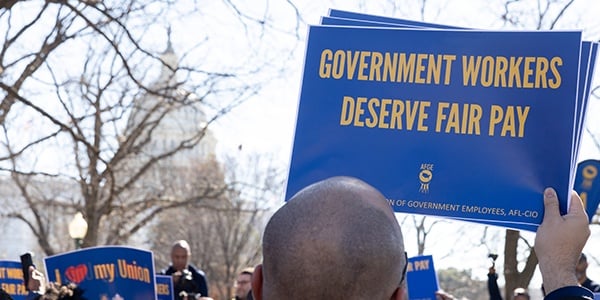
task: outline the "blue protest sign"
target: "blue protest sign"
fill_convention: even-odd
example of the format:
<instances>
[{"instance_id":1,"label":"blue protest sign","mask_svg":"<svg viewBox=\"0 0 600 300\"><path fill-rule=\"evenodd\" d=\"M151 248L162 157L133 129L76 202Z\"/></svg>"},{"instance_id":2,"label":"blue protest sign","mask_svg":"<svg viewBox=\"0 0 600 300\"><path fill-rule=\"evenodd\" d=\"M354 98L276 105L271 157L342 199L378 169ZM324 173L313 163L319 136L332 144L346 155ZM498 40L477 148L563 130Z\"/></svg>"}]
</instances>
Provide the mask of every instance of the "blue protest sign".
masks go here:
<instances>
[{"instance_id":1,"label":"blue protest sign","mask_svg":"<svg viewBox=\"0 0 600 300\"><path fill-rule=\"evenodd\" d=\"M156 276L155 274L156 280L156 281L157 300L173 300L174 298L174 292L173 285L172 276L168 275L163 275L157 274Z\"/></svg>"},{"instance_id":2,"label":"blue protest sign","mask_svg":"<svg viewBox=\"0 0 600 300\"><path fill-rule=\"evenodd\" d=\"M56 282L63 284L71 282L77 284L84 292L83 296L88 299L112 299L135 300L147 300L156 299L154 261L152 252L139 249L121 246L106 246L81 249L76 251L51 256L44 259L45 266L49 281Z\"/></svg>"},{"instance_id":3,"label":"blue protest sign","mask_svg":"<svg viewBox=\"0 0 600 300\"><path fill-rule=\"evenodd\" d=\"M358 177L378 188L389 200L395 211L476 220L537 225L541 222L543 214L542 190L547 186L555 187L563 201L560 208L565 213L571 182L581 42L581 33L574 31L548 32L518 32L311 26L309 34L294 142L286 193L286 200L303 187L328 177L341 175ZM536 83L529 70L537 63L547 72L538 74ZM552 151L542 150L549 140L555 141Z\"/></svg>"},{"instance_id":4,"label":"blue protest sign","mask_svg":"<svg viewBox=\"0 0 600 300\"><path fill-rule=\"evenodd\" d=\"M586 160L578 163L574 185L574 189L580 196L583 202L590 221L595 214L600 203L600 178L599 174L600 168L600 160Z\"/></svg>"},{"instance_id":5,"label":"blue protest sign","mask_svg":"<svg viewBox=\"0 0 600 300\"><path fill-rule=\"evenodd\" d=\"M7 293L15 300L26 300L30 294L27 290L23 278L23 274L20 262L16 261L10 261L2 260L0 263L0 287Z\"/></svg>"},{"instance_id":6,"label":"blue protest sign","mask_svg":"<svg viewBox=\"0 0 600 300\"><path fill-rule=\"evenodd\" d=\"M425 255L410 258L408 259L407 272L407 282L408 296L409 300L436 300L435 292L439 290L439 285L436 271L434 265L432 255Z\"/></svg>"},{"instance_id":7,"label":"blue protest sign","mask_svg":"<svg viewBox=\"0 0 600 300\"><path fill-rule=\"evenodd\" d=\"M576 111L575 126L572 148L572 163L576 159L575 155L578 151L583 121L590 92L590 87L592 80L598 45L597 43L583 41L581 50L578 91L578 95L575 103ZM322 17L321 24L326 25L346 26L387 27L413 27L452 29L449 26L384 17L336 10L330 10L329 17ZM459 218L464 220L492 225L496 225L519 230L536 231L538 225L507 221L499 221L484 219L468 219ZM561 208L565 209L567 200L561 197ZM531 214L533 211L525 211L523 215Z\"/></svg>"}]
</instances>

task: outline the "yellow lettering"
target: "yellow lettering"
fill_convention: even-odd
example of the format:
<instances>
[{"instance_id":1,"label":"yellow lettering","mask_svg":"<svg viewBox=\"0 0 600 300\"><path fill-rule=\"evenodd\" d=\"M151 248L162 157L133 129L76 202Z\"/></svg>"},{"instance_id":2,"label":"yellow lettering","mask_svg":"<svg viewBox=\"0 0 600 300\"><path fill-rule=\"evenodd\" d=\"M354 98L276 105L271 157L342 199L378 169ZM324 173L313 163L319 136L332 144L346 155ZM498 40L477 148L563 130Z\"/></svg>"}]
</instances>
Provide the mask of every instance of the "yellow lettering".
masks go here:
<instances>
[{"instance_id":1,"label":"yellow lettering","mask_svg":"<svg viewBox=\"0 0 600 300\"><path fill-rule=\"evenodd\" d=\"M490 120L488 135L494 136L495 132L495 126L502 123L500 134L502 136L510 135L512 137L524 137L525 125L530 108L529 106L522 107L520 106L507 106L506 108L496 105L491 105Z\"/></svg>"},{"instance_id":2,"label":"yellow lettering","mask_svg":"<svg viewBox=\"0 0 600 300\"><path fill-rule=\"evenodd\" d=\"M488 132L489 136L494 136L495 130L495 126L501 122L503 118L503 108L497 105L493 105L491 106L490 117L489 126L489 130Z\"/></svg>"},{"instance_id":3,"label":"yellow lettering","mask_svg":"<svg viewBox=\"0 0 600 300\"><path fill-rule=\"evenodd\" d=\"M369 78L364 74L364 70L368 68L368 65L366 61L366 58L370 56L370 52L366 51L361 51L360 54L360 60L359 67L358 80L366 80Z\"/></svg>"},{"instance_id":4,"label":"yellow lettering","mask_svg":"<svg viewBox=\"0 0 600 300\"><path fill-rule=\"evenodd\" d=\"M15 284L7 283L2 283L1 286L3 290L7 293L11 295L16 295L16 288Z\"/></svg>"},{"instance_id":5,"label":"yellow lettering","mask_svg":"<svg viewBox=\"0 0 600 300\"><path fill-rule=\"evenodd\" d=\"M453 129L455 133L459 133L460 128L459 123L459 113L458 104L456 103L452 103L450 110L446 127L445 132L448 133Z\"/></svg>"},{"instance_id":6,"label":"yellow lettering","mask_svg":"<svg viewBox=\"0 0 600 300\"><path fill-rule=\"evenodd\" d=\"M388 79L388 75L389 73L389 78L392 82L396 80L398 57L398 53L395 53L391 54L386 52L385 55L384 63L383 81L387 81Z\"/></svg>"},{"instance_id":7,"label":"yellow lettering","mask_svg":"<svg viewBox=\"0 0 600 300\"><path fill-rule=\"evenodd\" d=\"M440 132L445 122L444 133L467 134L480 134L480 120L482 116L482 110L481 106L474 104L463 103L461 109L461 103L455 103L439 102L436 123L436 132ZM448 112L445 111L449 108Z\"/></svg>"},{"instance_id":8,"label":"yellow lettering","mask_svg":"<svg viewBox=\"0 0 600 300\"><path fill-rule=\"evenodd\" d=\"M383 62L383 57L381 53L377 52L373 52L371 55L371 65L369 77L369 80L381 81L381 69Z\"/></svg>"},{"instance_id":9,"label":"yellow lettering","mask_svg":"<svg viewBox=\"0 0 600 300\"><path fill-rule=\"evenodd\" d=\"M471 104L470 106L469 117L469 123L467 131L468 134L473 134L480 135L480 120L482 116L482 109L480 105L475 104Z\"/></svg>"},{"instance_id":10,"label":"yellow lettering","mask_svg":"<svg viewBox=\"0 0 600 300\"><path fill-rule=\"evenodd\" d=\"M549 67L548 60L544 57L539 57L536 63L535 78L535 87L547 88L547 82L548 84L546 73L547 75L548 67Z\"/></svg>"},{"instance_id":11,"label":"yellow lettering","mask_svg":"<svg viewBox=\"0 0 600 300\"><path fill-rule=\"evenodd\" d=\"M347 73L347 77L349 80L353 79L357 64L359 56L357 55L353 55L352 51L347 51L346 54L347 63L348 67ZM343 72L342 70L342 74L343 76Z\"/></svg>"},{"instance_id":12,"label":"yellow lettering","mask_svg":"<svg viewBox=\"0 0 600 300\"><path fill-rule=\"evenodd\" d=\"M496 56L495 70L494 87L506 87L507 83L506 82L506 72L508 69L508 62L507 58L502 56L498 56L497 58Z\"/></svg>"},{"instance_id":13,"label":"yellow lettering","mask_svg":"<svg viewBox=\"0 0 600 300\"><path fill-rule=\"evenodd\" d=\"M554 75L554 79L552 79L548 80L548 84L550 88L555 89L559 88L561 84L561 76L557 68L558 66L562 66L563 62L561 57L553 57L550 62L550 69L553 75Z\"/></svg>"},{"instance_id":14,"label":"yellow lettering","mask_svg":"<svg viewBox=\"0 0 600 300\"><path fill-rule=\"evenodd\" d=\"M533 88L533 85L529 78L533 75L533 69L532 71L531 64L535 61L536 57L525 57L524 67L523 76L523 88Z\"/></svg>"},{"instance_id":15,"label":"yellow lettering","mask_svg":"<svg viewBox=\"0 0 600 300\"><path fill-rule=\"evenodd\" d=\"M55 273L56 283L60 285L61 283L62 285L61 275L59 269L55 269Z\"/></svg>"},{"instance_id":16,"label":"yellow lettering","mask_svg":"<svg viewBox=\"0 0 600 300\"><path fill-rule=\"evenodd\" d=\"M156 284L157 294L162 295L169 295L170 293L169 289L169 285L165 284Z\"/></svg>"},{"instance_id":17,"label":"yellow lettering","mask_svg":"<svg viewBox=\"0 0 600 300\"><path fill-rule=\"evenodd\" d=\"M345 126L349 125L352 123L354 107L354 100L353 98L348 96L344 96L342 103L342 107L340 119L340 125Z\"/></svg>"},{"instance_id":18,"label":"yellow lettering","mask_svg":"<svg viewBox=\"0 0 600 300\"><path fill-rule=\"evenodd\" d=\"M354 126L361 127L365 126L364 125L364 122L360 120L360 117L364 114L364 110L362 107L363 104L367 102L367 98L365 97L358 97L355 111L354 120Z\"/></svg>"},{"instance_id":19,"label":"yellow lettering","mask_svg":"<svg viewBox=\"0 0 600 300\"><path fill-rule=\"evenodd\" d=\"M581 192L579 195L582 201L584 209L585 208L587 208L587 192L583 191L585 192Z\"/></svg>"},{"instance_id":20,"label":"yellow lettering","mask_svg":"<svg viewBox=\"0 0 600 300\"><path fill-rule=\"evenodd\" d=\"M482 57L477 55L477 61L474 61L475 56L462 56L463 78L463 86L475 86L478 77L480 65Z\"/></svg>"},{"instance_id":21,"label":"yellow lettering","mask_svg":"<svg viewBox=\"0 0 600 300\"><path fill-rule=\"evenodd\" d=\"M519 124L518 125L519 128L518 133L518 137L524 137L525 124L530 108L529 106L525 106L524 110L521 106L516 106L517 111L517 115Z\"/></svg>"},{"instance_id":22,"label":"yellow lettering","mask_svg":"<svg viewBox=\"0 0 600 300\"><path fill-rule=\"evenodd\" d=\"M456 55L444 55L443 58L446 63L445 74L444 79L444 83L445 85L449 85L450 83L450 79L452 62L455 60L456 60Z\"/></svg>"},{"instance_id":23,"label":"yellow lettering","mask_svg":"<svg viewBox=\"0 0 600 300\"><path fill-rule=\"evenodd\" d=\"M109 282L113 282L115 278L115 268L114 264L98 264L93 266L94 274L95 278L98 279L105 279Z\"/></svg>"},{"instance_id":24,"label":"yellow lettering","mask_svg":"<svg viewBox=\"0 0 600 300\"><path fill-rule=\"evenodd\" d=\"M131 263L126 263L128 262L122 259L118 259L118 264L119 274L122 278L134 280L150 283L150 272L148 268L142 267L137 265L135 261Z\"/></svg>"},{"instance_id":25,"label":"yellow lettering","mask_svg":"<svg viewBox=\"0 0 600 300\"><path fill-rule=\"evenodd\" d=\"M515 136L515 124L514 113L514 109L512 106L508 106L506 110L505 117L501 131L501 136L506 136L506 132L510 132L510 136L513 137Z\"/></svg>"},{"instance_id":26,"label":"yellow lettering","mask_svg":"<svg viewBox=\"0 0 600 300\"><path fill-rule=\"evenodd\" d=\"M371 98L368 102L368 109L371 116L370 118L366 118L365 121L366 126L370 128L376 127L378 123L377 112L377 108L380 106L379 99L375 98Z\"/></svg>"},{"instance_id":27,"label":"yellow lettering","mask_svg":"<svg viewBox=\"0 0 600 300\"><path fill-rule=\"evenodd\" d=\"M430 102L424 101L420 101L419 104L419 114L417 128L418 131L427 131L428 127L427 126L423 124L424 120L427 119L428 115L425 111L426 108L430 106Z\"/></svg>"},{"instance_id":28,"label":"yellow lettering","mask_svg":"<svg viewBox=\"0 0 600 300\"><path fill-rule=\"evenodd\" d=\"M508 86L513 88L513 84L516 83L516 87L520 88L521 86L521 82L520 65L522 61L523 57L514 58L516 57L512 57L510 58L509 69L509 75Z\"/></svg>"},{"instance_id":29,"label":"yellow lettering","mask_svg":"<svg viewBox=\"0 0 600 300\"><path fill-rule=\"evenodd\" d=\"M381 99L381 104L379 116L379 128L389 128L391 124L386 123L385 120L389 115L388 106L392 103L392 99Z\"/></svg>"},{"instance_id":30,"label":"yellow lettering","mask_svg":"<svg viewBox=\"0 0 600 300\"><path fill-rule=\"evenodd\" d=\"M319 77L322 78L329 78L331 74L331 60L333 56L333 54L331 50L330 49L326 49L322 51L321 55L319 71Z\"/></svg>"},{"instance_id":31,"label":"yellow lettering","mask_svg":"<svg viewBox=\"0 0 600 300\"><path fill-rule=\"evenodd\" d=\"M412 52L408 57L408 61L405 53L401 53L400 56L398 66L399 71L397 73L398 79L397 77L397 82L407 82L412 83L414 79L414 75L416 55Z\"/></svg>"},{"instance_id":32,"label":"yellow lettering","mask_svg":"<svg viewBox=\"0 0 600 300\"><path fill-rule=\"evenodd\" d=\"M441 131L442 121L446 120L446 115L444 114L444 110L448 108L450 105L449 103L445 102L439 102L438 105L437 116L436 121L436 125L435 132L439 132Z\"/></svg>"},{"instance_id":33,"label":"yellow lettering","mask_svg":"<svg viewBox=\"0 0 600 300\"><path fill-rule=\"evenodd\" d=\"M416 101L412 103L410 102L412 101L406 101L406 112L407 110L406 120L407 130L412 130L413 126L417 113L418 103L420 102Z\"/></svg>"},{"instance_id":34,"label":"yellow lettering","mask_svg":"<svg viewBox=\"0 0 600 300\"><path fill-rule=\"evenodd\" d=\"M7 273L7 277L11 279L21 279L23 278L23 274L22 269L18 268L8 268L6 269Z\"/></svg>"},{"instance_id":35,"label":"yellow lettering","mask_svg":"<svg viewBox=\"0 0 600 300\"><path fill-rule=\"evenodd\" d=\"M343 50L337 50L334 54L333 58L332 77L335 79L339 79L343 77L344 73L345 65L344 61L345 54Z\"/></svg>"},{"instance_id":36,"label":"yellow lettering","mask_svg":"<svg viewBox=\"0 0 600 300\"><path fill-rule=\"evenodd\" d=\"M423 260L419 261L415 261L414 263L416 271L417 270L428 270L429 268L429 260Z\"/></svg>"},{"instance_id":37,"label":"yellow lettering","mask_svg":"<svg viewBox=\"0 0 600 300\"><path fill-rule=\"evenodd\" d=\"M429 56L426 54L418 54L417 56L416 75L415 79L415 83L425 83L425 81L422 76L421 76L425 69L425 67L423 64L423 60Z\"/></svg>"},{"instance_id":38,"label":"yellow lettering","mask_svg":"<svg viewBox=\"0 0 600 300\"><path fill-rule=\"evenodd\" d=\"M483 59L481 66L481 82L482 86L487 87L491 86L493 82L494 78L494 58L490 56L485 56Z\"/></svg>"},{"instance_id":39,"label":"yellow lettering","mask_svg":"<svg viewBox=\"0 0 600 300\"><path fill-rule=\"evenodd\" d=\"M399 101L394 100L392 104L392 111L390 123L391 124L390 128L394 128L401 129L403 128L402 123L402 115L404 114L405 110L404 102L397 100ZM393 125L395 124L396 126Z\"/></svg>"},{"instance_id":40,"label":"yellow lettering","mask_svg":"<svg viewBox=\"0 0 600 300\"><path fill-rule=\"evenodd\" d=\"M441 61L442 57L441 55L437 55L437 59L433 54L429 54L429 62L427 68L427 82L428 84L432 82L432 77L435 84L439 84L441 77L441 71L442 63Z\"/></svg>"}]
</instances>

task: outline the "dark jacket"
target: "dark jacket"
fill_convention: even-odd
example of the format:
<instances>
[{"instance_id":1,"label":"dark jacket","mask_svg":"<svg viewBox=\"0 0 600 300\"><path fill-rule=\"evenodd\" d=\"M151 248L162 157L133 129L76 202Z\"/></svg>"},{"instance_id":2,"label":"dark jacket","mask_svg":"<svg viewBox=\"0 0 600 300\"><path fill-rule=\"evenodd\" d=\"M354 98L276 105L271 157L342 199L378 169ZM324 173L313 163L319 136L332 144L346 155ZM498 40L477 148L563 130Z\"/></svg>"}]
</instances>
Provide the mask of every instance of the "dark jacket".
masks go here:
<instances>
[{"instance_id":1,"label":"dark jacket","mask_svg":"<svg viewBox=\"0 0 600 300\"><path fill-rule=\"evenodd\" d=\"M549 294L544 297L544 300L591 300L595 297L592 292L586 288L578 286L567 286L569 287L564 287L553 291Z\"/></svg>"},{"instance_id":2,"label":"dark jacket","mask_svg":"<svg viewBox=\"0 0 600 300\"><path fill-rule=\"evenodd\" d=\"M191 265L188 265L187 272L188 270L191 276L182 276L177 282L173 282L175 295L174 299L179 300L183 297L178 296L182 290L188 293L194 293L199 294L204 297L209 297L208 285L205 273L201 270ZM161 274L168 275L173 275L176 270L170 265L169 268L161 272Z\"/></svg>"},{"instance_id":3,"label":"dark jacket","mask_svg":"<svg viewBox=\"0 0 600 300\"><path fill-rule=\"evenodd\" d=\"M13 299L9 294L4 291L5 290L0 289L0 300L13 300Z\"/></svg>"},{"instance_id":4,"label":"dark jacket","mask_svg":"<svg viewBox=\"0 0 600 300\"><path fill-rule=\"evenodd\" d=\"M496 273L492 274L488 273L488 291L490 296L490 300L502 300L502 298L497 282L497 277L498 277Z\"/></svg>"},{"instance_id":5,"label":"dark jacket","mask_svg":"<svg viewBox=\"0 0 600 300\"><path fill-rule=\"evenodd\" d=\"M581 284L581 285L594 293L600 293L600 285L597 283L588 278Z\"/></svg>"}]
</instances>

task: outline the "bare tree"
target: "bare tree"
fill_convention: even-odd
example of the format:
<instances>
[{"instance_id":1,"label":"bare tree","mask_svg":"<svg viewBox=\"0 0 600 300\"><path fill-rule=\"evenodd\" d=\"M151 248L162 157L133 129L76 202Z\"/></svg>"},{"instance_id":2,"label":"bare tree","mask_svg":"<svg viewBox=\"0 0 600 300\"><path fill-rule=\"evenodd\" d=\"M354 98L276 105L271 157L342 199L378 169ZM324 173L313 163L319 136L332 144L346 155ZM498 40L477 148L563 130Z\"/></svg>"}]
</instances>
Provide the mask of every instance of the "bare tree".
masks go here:
<instances>
[{"instance_id":1,"label":"bare tree","mask_svg":"<svg viewBox=\"0 0 600 300\"><path fill-rule=\"evenodd\" d=\"M513 290L518 287L528 287L537 266L538 260L532 245L526 239L521 236L519 231L507 229L504 250L504 265L505 287L505 294L507 297L512 294ZM525 263L521 270L518 269L519 263L519 240L525 245L525 249L521 252L522 257L525 258Z\"/></svg>"},{"instance_id":2,"label":"bare tree","mask_svg":"<svg viewBox=\"0 0 600 300\"><path fill-rule=\"evenodd\" d=\"M504 1L504 10L501 17L508 25L516 27L532 29L555 29L559 27L561 22L575 22L565 18L565 15L576 1L575 0L553 1L537 1L537 6L533 7L517 1ZM510 295L515 288L520 287L528 287L537 265L538 260L532 245L517 231L506 229L504 252L505 256L504 264L505 290L504 292L506 296ZM521 253L523 258L518 259L519 249L519 241L523 242L525 246ZM519 263L525 261L521 270L518 269ZM593 92L590 96L594 97Z\"/></svg>"},{"instance_id":3,"label":"bare tree","mask_svg":"<svg viewBox=\"0 0 600 300\"><path fill-rule=\"evenodd\" d=\"M166 267L170 262L170 247L175 240L185 239L189 242L192 249L191 261L206 272L211 288L211 296L221 299L232 299L232 285L238 272L243 268L255 266L261 259L261 232L274 199L281 193L282 177L270 158L255 154L247 158L228 159L223 167L230 189L221 195L220 199L207 206L195 206L173 210L161 216L152 228L149 241L158 266ZM187 176L195 177L193 169ZM195 172L202 171L198 168ZM243 159L245 163L239 162Z\"/></svg>"},{"instance_id":4,"label":"bare tree","mask_svg":"<svg viewBox=\"0 0 600 300\"><path fill-rule=\"evenodd\" d=\"M270 63L276 56L261 48L261 40L268 41L269 32L282 30L273 25L267 13L253 15L236 10L233 1L222 2L232 9L230 15L245 31L235 38L248 41L247 50L229 63L200 58L213 51L209 33L198 30L195 37L198 42L180 51L181 57L174 54L170 36L182 35L175 29L171 33L171 23L185 18L200 19L214 12L195 4L183 7L172 1L149 1L125 0L113 2L82 1L8 1L0 4L0 27L3 40L0 52L0 122L4 133L1 140L0 169L12 179L20 194L3 209L2 216L25 222L47 256L65 249L51 238L56 227L63 226L74 211L82 211L88 223L88 232L82 246L123 243L165 211L220 199L231 188L207 175L198 179L179 178L182 185L190 184L195 187L194 194L182 194L160 183L192 153L196 156L210 156L213 142L210 128L216 121L238 105L258 93L263 83L283 71ZM47 187L56 185L60 197L46 193ZM286 61L287 53L277 58Z\"/></svg>"}]
</instances>

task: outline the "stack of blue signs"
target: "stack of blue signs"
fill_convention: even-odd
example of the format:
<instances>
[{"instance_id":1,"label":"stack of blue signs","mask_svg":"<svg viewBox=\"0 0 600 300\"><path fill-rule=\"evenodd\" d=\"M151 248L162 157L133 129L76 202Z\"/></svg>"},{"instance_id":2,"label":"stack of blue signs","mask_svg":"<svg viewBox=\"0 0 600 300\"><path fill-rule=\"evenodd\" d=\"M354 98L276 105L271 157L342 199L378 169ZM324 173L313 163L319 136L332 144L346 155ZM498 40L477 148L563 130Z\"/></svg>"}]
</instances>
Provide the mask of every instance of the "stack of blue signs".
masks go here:
<instances>
[{"instance_id":1,"label":"stack of blue signs","mask_svg":"<svg viewBox=\"0 0 600 300\"><path fill-rule=\"evenodd\" d=\"M559 194L561 213L566 213L575 177L577 158L598 44L582 40L582 31L496 31L459 28L335 10L331 10L319 25L310 26L307 45L292 155L286 191L286 200L305 186L332 176L353 176L368 182L382 192L396 212L444 217L523 230L535 231L543 219L543 191L545 187L554 187Z\"/></svg>"}]
</instances>

